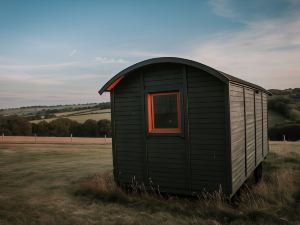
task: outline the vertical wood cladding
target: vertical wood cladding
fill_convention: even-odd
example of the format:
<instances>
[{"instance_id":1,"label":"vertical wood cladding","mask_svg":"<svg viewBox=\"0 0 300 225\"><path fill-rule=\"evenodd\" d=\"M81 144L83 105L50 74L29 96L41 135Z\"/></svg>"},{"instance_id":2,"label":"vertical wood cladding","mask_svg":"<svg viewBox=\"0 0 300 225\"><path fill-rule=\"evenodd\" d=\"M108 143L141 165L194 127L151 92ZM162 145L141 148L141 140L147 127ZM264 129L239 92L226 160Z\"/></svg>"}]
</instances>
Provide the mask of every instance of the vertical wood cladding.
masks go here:
<instances>
[{"instance_id":1,"label":"vertical wood cladding","mask_svg":"<svg viewBox=\"0 0 300 225\"><path fill-rule=\"evenodd\" d=\"M219 80L203 71L188 67L187 70L187 79L189 122L190 145L191 157L191 182L192 191L210 190L218 190L221 185L223 190L224 191L228 191L227 183L226 156L227 150L226 152L225 105L225 85Z\"/></svg>"}]
</instances>

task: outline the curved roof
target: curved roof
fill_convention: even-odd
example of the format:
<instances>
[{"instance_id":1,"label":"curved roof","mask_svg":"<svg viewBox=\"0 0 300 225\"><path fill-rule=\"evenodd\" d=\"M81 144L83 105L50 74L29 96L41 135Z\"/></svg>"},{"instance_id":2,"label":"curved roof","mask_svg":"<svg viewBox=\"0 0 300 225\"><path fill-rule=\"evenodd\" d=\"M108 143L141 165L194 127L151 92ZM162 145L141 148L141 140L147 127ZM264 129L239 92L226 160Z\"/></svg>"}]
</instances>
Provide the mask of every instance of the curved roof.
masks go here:
<instances>
[{"instance_id":1,"label":"curved roof","mask_svg":"<svg viewBox=\"0 0 300 225\"><path fill-rule=\"evenodd\" d=\"M139 62L123 70L110 79L99 91L100 96L104 91L109 91L115 87L119 81L134 71L148 65L163 63L172 63L181 64L197 68L207 72L212 75L219 79L223 82L225 83L232 82L242 84L242 85L252 87L252 88L260 90L270 95L271 95L271 93L265 89L259 86L243 80L225 73L208 66L195 61L181 58L173 57L160 57L158 58L154 58Z\"/></svg>"}]
</instances>

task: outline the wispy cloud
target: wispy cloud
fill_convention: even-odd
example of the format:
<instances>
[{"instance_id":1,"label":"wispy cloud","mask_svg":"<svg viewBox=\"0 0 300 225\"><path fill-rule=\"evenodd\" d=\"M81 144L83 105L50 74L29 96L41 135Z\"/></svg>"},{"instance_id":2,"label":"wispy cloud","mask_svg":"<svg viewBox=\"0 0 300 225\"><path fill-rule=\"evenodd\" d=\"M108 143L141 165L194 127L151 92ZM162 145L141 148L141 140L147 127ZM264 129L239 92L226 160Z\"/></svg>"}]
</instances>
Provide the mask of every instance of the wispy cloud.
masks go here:
<instances>
[{"instance_id":1,"label":"wispy cloud","mask_svg":"<svg viewBox=\"0 0 300 225\"><path fill-rule=\"evenodd\" d=\"M73 49L69 54L69 56L73 56L77 53L77 49Z\"/></svg>"},{"instance_id":2,"label":"wispy cloud","mask_svg":"<svg viewBox=\"0 0 300 225\"><path fill-rule=\"evenodd\" d=\"M168 53L160 51L155 51L139 50L130 50L132 51L128 51L127 50L126 55L137 57L147 57L145 58L154 57L165 57L170 56L171 53Z\"/></svg>"},{"instance_id":3,"label":"wispy cloud","mask_svg":"<svg viewBox=\"0 0 300 225\"><path fill-rule=\"evenodd\" d=\"M286 0L292 7L296 7L300 6L300 1L298 0Z\"/></svg>"},{"instance_id":4,"label":"wispy cloud","mask_svg":"<svg viewBox=\"0 0 300 225\"><path fill-rule=\"evenodd\" d=\"M58 76L40 75L42 74L34 75L25 73L9 74L1 74L0 72L0 82L5 83L9 82L26 84L39 85L47 86L62 85L69 83L67 82L81 81L86 80L93 79L100 76L97 74L86 74L67 76Z\"/></svg>"},{"instance_id":5,"label":"wispy cloud","mask_svg":"<svg viewBox=\"0 0 300 225\"><path fill-rule=\"evenodd\" d=\"M210 0L209 3L211 5L214 12L217 15L224 17L232 18L237 16L237 14L233 9L230 4L230 1L228 0Z\"/></svg>"},{"instance_id":6,"label":"wispy cloud","mask_svg":"<svg viewBox=\"0 0 300 225\"><path fill-rule=\"evenodd\" d=\"M20 83L24 84L24 83L36 85L58 85L62 83L60 81L55 79L51 79L50 77L38 77L28 74L24 73L22 74L13 74L5 75L0 74L0 81L4 83L5 82L9 82Z\"/></svg>"},{"instance_id":7,"label":"wispy cloud","mask_svg":"<svg viewBox=\"0 0 300 225\"><path fill-rule=\"evenodd\" d=\"M65 63L47 64L0 64L0 69L20 70L33 69L54 69L66 67L69 67L80 64L78 63L80 62L63 62Z\"/></svg>"},{"instance_id":8,"label":"wispy cloud","mask_svg":"<svg viewBox=\"0 0 300 225\"><path fill-rule=\"evenodd\" d=\"M232 33L222 33L216 38L201 44L194 50L192 54L187 53L190 57L197 60L225 71L234 75L238 75L243 78L254 82L259 83L268 88L284 88L300 86L300 68L299 64L300 54L300 16L298 14L285 18L268 20L250 23L244 30Z\"/></svg>"},{"instance_id":9,"label":"wispy cloud","mask_svg":"<svg viewBox=\"0 0 300 225\"><path fill-rule=\"evenodd\" d=\"M95 60L97 63L106 64L126 64L130 62L128 61L120 58L120 59L111 58L103 57L96 57Z\"/></svg>"}]
</instances>

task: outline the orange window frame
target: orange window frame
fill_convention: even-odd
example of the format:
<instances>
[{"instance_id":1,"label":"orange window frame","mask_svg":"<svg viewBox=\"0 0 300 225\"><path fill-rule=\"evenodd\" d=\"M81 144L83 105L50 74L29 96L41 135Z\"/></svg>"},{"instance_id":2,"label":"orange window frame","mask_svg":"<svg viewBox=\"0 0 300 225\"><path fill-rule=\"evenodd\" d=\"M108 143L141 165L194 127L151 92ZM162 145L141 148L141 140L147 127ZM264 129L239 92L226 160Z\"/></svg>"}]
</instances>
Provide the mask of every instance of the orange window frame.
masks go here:
<instances>
[{"instance_id":1,"label":"orange window frame","mask_svg":"<svg viewBox=\"0 0 300 225\"><path fill-rule=\"evenodd\" d=\"M148 132L151 133L181 133L181 112L180 107L181 109L180 98L180 92L178 91L174 92L170 92L154 93L149 93L147 98L148 106ZM165 95L176 95L177 97L177 109L178 123L178 127L176 128L155 128L154 123L154 111L153 98L156 96L162 96Z\"/></svg>"}]
</instances>

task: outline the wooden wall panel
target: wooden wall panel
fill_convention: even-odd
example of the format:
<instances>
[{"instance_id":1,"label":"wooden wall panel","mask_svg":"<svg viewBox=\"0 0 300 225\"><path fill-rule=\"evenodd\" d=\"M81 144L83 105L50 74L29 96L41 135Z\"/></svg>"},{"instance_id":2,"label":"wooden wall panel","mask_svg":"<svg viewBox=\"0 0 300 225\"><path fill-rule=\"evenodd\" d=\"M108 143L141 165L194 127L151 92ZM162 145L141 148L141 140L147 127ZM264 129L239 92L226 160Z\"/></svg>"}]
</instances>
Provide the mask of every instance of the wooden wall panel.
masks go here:
<instances>
[{"instance_id":1,"label":"wooden wall panel","mask_svg":"<svg viewBox=\"0 0 300 225\"><path fill-rule=\"evenodd\" d=\"M256 163L257 165L262 161L263 157L263 142L262 135L263 137L262 122L262 105L261 92L259 91L255 93L255 101L256 119Z\"/></svg>"},{"instance_id":2,"label":"wooden wall panel","mask_svg":"<svg viewBox=\"0 0 300 225\"><path fill-rule=\"evenodd\" d=\"M255 113L254 90L252 89L245 88L245 98L246 126L246 148L247 158L246 162L247 166L247 175L251 175L249 174L254 170L256 165L255 164Z\"/></svg>"},{"instance_id":3,"label":"wooden wall panel","mask_svg":"<svg viewBox=\"0 0 300 225\"><path fill-rule=\"evenodd\" d=\"M228 182L228 173L226 169L227 161L226 135L225 114L226 109L225 106L225 85L220 81L211 75L199 70L192 68L187 68L188 109L189 115L189 128L190 140L191 162L191 175L192 181L191 186L193 191L197 192L203 190L211 191L212 190L218 190L222 185L222 190L226 192L229 191Z\"/></svg>"},{"instance_id":4,"label":"wooden wall panel","mask_svg":"<svg viewBox=\"0 0 300 225\"><path fill-rule=\"evenodd\" d=\"M263 93L262 98L263 102L262 100L263 122L263 156L265 157L267 154L269 149L268 146L268 119L267 102L267 94Z\"/></svg>"},{"instance_id":5,"label":"wooden wall panel","mask_svg":"<svg viewBox=\"0 0 300 225\"><path fill-rule=\"evenodd\" d=\"M113 110L114 126L114 159L116 166L118 178L120 182L128 184L132 183L134 179L140 182L143 181L144 146L143 139L143 132L142 125L143 121L142 116L142 103L140 95L141 95L140 75L136 73L121 81L114 90L114 106Z\"/></svg>"},{"instance_id":6,"label":"wooden wall panel","mask_svg":"<svg viewBox=\"0 0 300 225\"><path fill-rule=\"evenodd\" d=\"M186 151L187 151L185 139L179 134L168 135L154 134L146 135L146 141L148 173L148 178L155 187L159 187L160 191L164 191L171 192L175 190L178 192L184 192L188 191L188 177L187 179L188 169ZM185 98L183 89L184 73L183 65L173 64L159 64L143 69L142 73L143 73L145 95L149 92L180 91L180 97L181 99ZM181 104L181 113L185 115L185 106ZM182 120L182 131L184 132L185 128L185 124ZM147 105L145 105L145 111L147 111Z\"/></svg>"},{"instance_id":7,"label":"wooden wall panel","mask_svg":"<svg viewBox=\"0 0 300 225\"><path fill-rule=\"evenodd\" d=\"M235 84L230 84L229 88L230 106L231 135L231 157L232 163L231 161L232 167L232 185L233 191L237 190L244 181L246 176L246 154L245 148L246 144L245 133L245 117L244 92L243 87Z\"/></svg>"}]
</instances>

